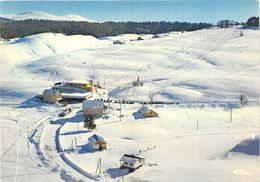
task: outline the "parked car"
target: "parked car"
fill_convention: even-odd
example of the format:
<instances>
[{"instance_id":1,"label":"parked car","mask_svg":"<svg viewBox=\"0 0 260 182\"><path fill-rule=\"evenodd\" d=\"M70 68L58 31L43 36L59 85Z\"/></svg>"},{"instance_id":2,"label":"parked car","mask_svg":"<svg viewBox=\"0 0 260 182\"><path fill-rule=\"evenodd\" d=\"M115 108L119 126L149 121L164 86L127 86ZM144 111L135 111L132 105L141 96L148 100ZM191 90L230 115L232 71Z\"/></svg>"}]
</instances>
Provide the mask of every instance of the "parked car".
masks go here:
<instances>
[{"instance_id":1,"label":"parked car","mask_svg":"<svg viewBox=\"0 0 260 182\"><path fill-rule=\"evenodd\" d=\"M52 120L54 119L50 120L50 124L57 124L57 120Z\"/></svg>"},{"instance_id":2,"label":"parked car","mask_svg":"<svg viewBox=\"0 0 260 182\"><path fill-rule=\"evenodd\" d=\"M73 109L69 108L67 109L66 109L58 115L60 116L58 117L63 117L69 114L72 110Z\"/></svg>"}]
</instances>

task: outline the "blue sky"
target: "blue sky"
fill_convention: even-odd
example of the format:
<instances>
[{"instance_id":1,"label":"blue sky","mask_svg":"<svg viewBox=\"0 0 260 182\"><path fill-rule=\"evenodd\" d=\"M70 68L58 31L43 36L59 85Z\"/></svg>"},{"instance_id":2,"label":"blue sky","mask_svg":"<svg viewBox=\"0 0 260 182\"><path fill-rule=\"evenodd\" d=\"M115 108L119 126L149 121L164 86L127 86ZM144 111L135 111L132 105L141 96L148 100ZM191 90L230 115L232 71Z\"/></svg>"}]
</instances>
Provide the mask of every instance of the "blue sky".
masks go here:
<instances>
[{"instance_id":1,"label":"blue sky","mask_svg":"<svg viewBox=\"0 0 260 182\"><path fill-rule=\"evenodd\" d=\"M77 14L92 20L103 21L177 21L200 22L204 22L215 23L219 20L224 19L232 19L240 22L245 21L251 16L258 16L259 8L258 1L254 0L187 0L155 1L99 1L94 1L7 1L1 2L1 13L14 13L16 14L31 11L39 11L57 15Z\"/></svg>"}]
</instances>

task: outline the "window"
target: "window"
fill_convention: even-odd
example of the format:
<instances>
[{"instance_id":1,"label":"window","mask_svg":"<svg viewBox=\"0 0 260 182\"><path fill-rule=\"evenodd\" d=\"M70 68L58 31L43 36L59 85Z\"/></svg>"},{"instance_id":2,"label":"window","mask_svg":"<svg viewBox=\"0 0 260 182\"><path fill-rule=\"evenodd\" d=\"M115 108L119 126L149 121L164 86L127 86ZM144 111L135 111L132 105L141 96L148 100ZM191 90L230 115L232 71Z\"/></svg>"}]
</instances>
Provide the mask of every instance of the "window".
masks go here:
<instances>
[{"instance_id":1,"label":"window","mask_svg":"<svg viewBox=\"0 0 260 182\"><path fill-rule=\"evenodd\" d=\"M133 166L133 163L130 163L130 166Z\"/></svg>"},{"instance_id":2,"label":"window","mask_svg":"<svg viewBox=\"0 0 260 182\"><path fill-rule=\"evenodd\" d=\"M129 165L127 164L129 163L125 162L124 161L125 165Z\"/></svg>"}]
</instances>

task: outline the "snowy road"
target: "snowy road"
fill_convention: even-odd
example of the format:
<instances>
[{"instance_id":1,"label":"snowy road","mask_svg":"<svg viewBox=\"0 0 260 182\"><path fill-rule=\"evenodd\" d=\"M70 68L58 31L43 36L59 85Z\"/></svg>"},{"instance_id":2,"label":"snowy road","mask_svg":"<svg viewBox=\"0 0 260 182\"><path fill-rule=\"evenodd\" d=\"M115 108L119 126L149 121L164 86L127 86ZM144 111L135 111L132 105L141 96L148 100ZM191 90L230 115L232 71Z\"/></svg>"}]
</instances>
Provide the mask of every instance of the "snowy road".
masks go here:
<instances>
[{"instance_id":1,"label":"snowy road","mask_svg":"<svg viewBox=\"0 0 260 182\"><path fill-rule=\"evenodd\" d=\"M59 176L51 171L47 168L43 166L39 157L35 152L35 148L34 144L28 142L30 132L34 129L36 129L38 124L43 121L36 118L45 118L48 112L42 110L42 112L37 111L37 109L33 108L17 108L21 104L17 103L12 103L12 106L1 106L1 121L0 125L1 133L1 173L0 177L1 181L29 181L54 181L60 181ZM11 119L14 122L10 122ZM12 127L9 126L12 125Z\"/></svg>"}]
</instances>

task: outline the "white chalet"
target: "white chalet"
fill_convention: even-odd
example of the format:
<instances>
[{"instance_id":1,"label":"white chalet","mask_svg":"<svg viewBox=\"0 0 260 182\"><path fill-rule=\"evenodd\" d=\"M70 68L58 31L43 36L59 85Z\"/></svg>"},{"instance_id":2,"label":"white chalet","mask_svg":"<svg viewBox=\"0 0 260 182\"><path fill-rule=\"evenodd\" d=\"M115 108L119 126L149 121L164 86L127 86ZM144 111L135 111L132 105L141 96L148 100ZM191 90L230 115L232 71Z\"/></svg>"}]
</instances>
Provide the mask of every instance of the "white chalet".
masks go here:
<instances>
[{"instance_id":1,"label":"white chalet","mask_svg":"<svg viewBox=\"0 0 260 182\"><path fill-rule=\"evenodd\" d=\"M83 114L86 115L90 115L94 116L101 117L103 116L104 108L104 103L103 101L91 100L84 100L83 103Z\"/></svg>"},{"instance_id":2,"label":"white chalet","mask_svg":"<svg viewBox=\"0 0 260 182\"><path fill-rule=\"evenodd\" d=\"M57 90L51 89L45 89L42 94L43 96L43 101L49 103L54 103L62 98L61 96L61 92Z\"/></svg>"},{"instance_id":3,"label":"white chalet","mask_svg":"<svg viewBox=\"0 0 260 182\"><path fill-rule=\"evenodd\" d=\"M131 171L133 171L137 169L143 165L144 165L145 161L145 158L139 157L134 155L124 154L122 158L120 160L121 164L121 168L127 168Z\"/></svg>"}]
</instances>

